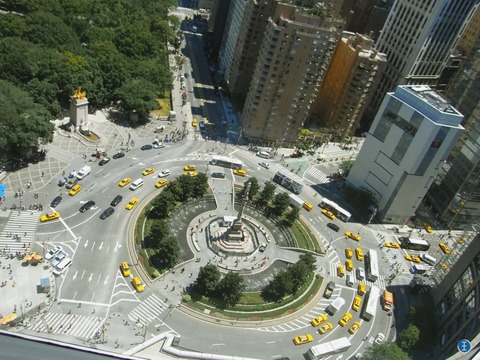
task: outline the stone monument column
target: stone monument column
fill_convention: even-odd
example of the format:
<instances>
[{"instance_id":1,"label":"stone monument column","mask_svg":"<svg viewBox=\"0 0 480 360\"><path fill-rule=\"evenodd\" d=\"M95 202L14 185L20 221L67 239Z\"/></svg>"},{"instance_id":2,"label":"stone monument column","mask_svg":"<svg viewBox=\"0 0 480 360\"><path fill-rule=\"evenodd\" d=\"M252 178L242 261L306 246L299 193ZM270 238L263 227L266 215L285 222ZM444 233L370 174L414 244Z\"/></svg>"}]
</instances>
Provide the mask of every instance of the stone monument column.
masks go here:
<instances>
[{"instance_id":1,"label":"stone monument column","mask_svg":"<svg viewBox=\"0 0 480 360\"><path fill-rule=\"evenodd\" d=\"M84 91L82 92L80 87L75 90L74 94L70 97L70 120L74 127L77 132L81 127L85 128L87 127L88 113L88 100Z\"/></svg>"}]
</instances>

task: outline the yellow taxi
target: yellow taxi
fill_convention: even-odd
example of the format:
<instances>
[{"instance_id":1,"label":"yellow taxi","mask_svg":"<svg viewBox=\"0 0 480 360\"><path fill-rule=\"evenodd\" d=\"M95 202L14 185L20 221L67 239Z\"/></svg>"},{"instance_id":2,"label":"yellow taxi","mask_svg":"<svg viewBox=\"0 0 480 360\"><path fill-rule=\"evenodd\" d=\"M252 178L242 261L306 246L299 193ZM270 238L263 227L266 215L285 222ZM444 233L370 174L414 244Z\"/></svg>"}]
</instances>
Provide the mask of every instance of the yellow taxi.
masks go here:
<instances>
[{"instance_id":1,"label":"yellow taxi","mask_svg":"<svg viewBox=\"0 0 480 360\"><path fill-rule=\"evenodd\" d=\"M339 277L343 277L345 274L344 268L343 265L338 265L337 270L337 274Z\"/></svg>"},{"instance_id":2,"label":"yellow taxi","mask_svg":"<svg viewBox=\"0 0 480 360\"><path fill-rule=\"evenodd\" d=\"M362 283L361 283L358 285L357 292L359 295L364 295L366 291L366 285Z\"/></svg>"},{"instance_id":3,"label":"yellow taxi","mask_svg":"<svg viewBox=\"0 0 480 360\"><path fill-rule=\"evenodd\" d=\"M164 179L161 179L163 180L158 180L160 181L156 182L155 186L156 188L160 188L166 186L168 183L168 181Z\"/></svg>"},{"instance_id":4,"label":"yellow taxi","mask_svg":"<svg viewBox=\"0 0 480 360\"><path fill-rule=\"evenodd\" d=\"M351 259L353 255L353 254L352 250L350 248L346 248L345 251L345 255L347 259Z\"/></svg>"},{"instance_id":5,"label":"yellow taxi","mask_svg":"<svg viewBox=\"0 0 480 360\"><path fill-rule=\"evenodd\" d=\"M358 322L354 322L351 327L350 327L348 331L349 331L349 333L353 335L354 334L358 331L361 325L360 322L356 321Z\"/></svg>"},{"instance_id":6,"label":"yellow taxi","mask_svg":"<svg viewBox=\"0 0 480 360\"><path fill-rule=\"evenodd\" d=\"M139 277L134 277L132 280L132 284L136 291L139 292L143 292L145 288L145 286Z\"/></svg>"},{"instance_id":7,"label":"yellow taxi","mask_svg":"<svg viewBox=\"0 0 480 360\"><path fill-rule=\"evenodd\" d=\"M127 277L131 275L131 272L128 263L124 261L125 262L121 262L120 269L123 275L123 276Z\"/></svg>"},{"instance_id":8,"label":"yellow taxi","mask_svg":"<svg viewBox=\"0 0 480 360\"><path fill-rule=\"evenodd\" d=\"M333 325L329 322L319 328L318 331L320 334L324 334L332 330L333 329Z\"/></svg>"},{"instance_id":9,"label":"yellow taxi","mask_svg":"<svg viewBox=\"0 0 480 360\"><path fill-rule=\"evenodd\" d=\"M400 248L400 244L393 242L386 242L385 245L386 247L391 248L399 249Z\"/></svg>"},{"instance_id":10,"label":"yellow taxi","mask_svg":"<svg viewBox=\"0 0 480 360\"><path fill-rule=\"evenodd\" d=\"M246 176L246 171L241 169L235 169L234 171L233 169L233 174L235 175L242 176Z\"/></svg>"},{"instance_id":11,"label":"yellow taxi","mask_svg":"<svg viewBox=\"0 0 480 360\"><path fill-rule=\"evenodd\" d=\"M303 334L305 335L301 335L294 338L293 341L295 345L300 345L308 343L313 341L313 338L311 334Z\"/></svg>"},{"instance_id":12,"label":"yellow taxi","mask_svg":"<svg viewBox=\"0 0 480 360\"><path fill-rule=\"evenodd\" d=\"M352 304L352 309L355 311L359 311L359 310L361 306L362 301L361 297L357 296L356 295Z\"/></svg>"},{"instance_id":13,"label":"yellow taxi","mask_svg":"<svg viewBox=\"0 0 480 360\"><path fill-rule=\"evenodd\" d=\"M310 212L313 210L313 205L307 202L304 202L302 206L304 209Z\"/></svg>"},{"instance_id":14,"label":"yellow taxi","mask_svg":"<svg viewBox=\"0 0 480 360\"><path fill-rule=\"evenodd\" d=\"M356 248L355 251L356 256L357 260L362 261L363 261L364 257L363 250L362 252L361 248Z\"/></svg>"},{"instance_id":15,"label":"yellow taxi","mask_svg":"<svg viewBox=\"0 0 480 360\"><path fill-rule=\"evenodd\" d=\"M420 263L421 261L421 260L419 256L411 255L405 255L405 259L409 261L415 262L416 263Z\"/></svg>"},{"instance_id":16,"label":"yellow taxi","mask_svg":"<svg viewBox=\"0 0 480 360\"><path fill-rule=\"evenodd\" d=\"M347 271L352 271L353 269L353 262L349 259L348 258L345 262L345 266Z\"/></svg>"},{"instance_id":17,"label":"yellow taxi","mask_svg":"<svg viewBox=\"0 0 480 360\"><path fill-rule=\"evenodd\" d=\"M56 219L60 217L60 213L58 212L55 212L47 214L41 216L40 218L40 222L44 222Z\"/></svg>"},{"instance_id":18,"label":"yellow taxi","mask_svg":"<svg viewBox=\"0 0 480 360\"><path fill-rule=\"evenodd\" d=\"M194 118L192 121L192 125L193 127L197 127L198 125L197 119Z\"/></svg>"},{"instance_id":19,"label":"yellow taxi","mask_svg":"<svg viewBox=\"0 0 480 360\"><path fill-rule=\"evenodd\" d=\"M427 223L423 223L423 226L427 232L428 233L432 233L433 231L432 227Z\"/></svg>"},{"instance_id":20,"label":"yellow taxi","mask_svg":"<svg viewBox=\"0 0 480 360\"><path fill-rule=\"evenodd\" d=\"M345 235L348 238L350 238L356 241L360 241L361 238L360 235L357 234L352 232L346 232Z\"/></svg>"},{"instance_id":21,"label":"yellow taxi","mask_svg":"<svg viewBox=\"0 0 480 360\"><path fill-rule=\"evenodd\" d=\"M118 183L118 186L123 187L124 187L130 183L131 182L131 178L127 177L123 179Z\"/></svg>"},{"instance_id":22,"label":"yellow taxi","mask_svg":"<svg viewBox=\"0 0 480 360\"><path fill-rule=\"evenodd\" d=\"M130 210L137 205L139 200L137 199L139 198L132 198L129 202L125 207L125 209Z\"/></svg>"},{"instance_id":23,"label":"yellow taxi","mask_svg":"<svg viewBox=\"0 0 480 360\"><path fill-rule=\"evenodd\" d=\"M448 246L447 244L443 243L439 243L439 246L444 253L446 254L450 254L451 252L451 251Z\"/></svg>"},{"instance_id":24,"label":"yellow taxi","mask_svg":"<svg viewBox=\"0 0 480 360\"><path fill-rule=\"evenodd\" d=\"M352 318L353 317L351 313L347 312L348 313L345 313L343 317L338 322L340 326L344 327Z\"/></svg>"},{"instance_id":25,"label":"yellow taxi","mask_svg":"<svg viewBox=\"0 0 480 360\"><path fill-rule=\"evenodd\" d=\"M151 174L155 172L155 169L153 168L149 168L145 169L142 173L142 175L146 176Z\"/></svg>"},{"instance_id":26,"label":"yellow taxi","mask_svg":"<svg viewBox=\"0 0 480 360\"><path fill-rule=\"evenodd\" d=\"M336 218L334 214L326 209L322 209L322 214L323 214L329 218L333 220Z\"/></svg>"},{"instance_id":27,"label":"yellow taxi","mask_svg":"<svg viewBox=\"0 0 480 360\"><path fill-rule=\"evenodd\" d=\"M194 172L185 172L181 175L186 176L193 177L198 176L198 172L192 171Z\"/></svg>"},{"instance_id":28,"label":"yellow taxi","mask_svg":"<svg viewBox=\"0 0 480 360\"><path fill-rule=\"evenodd\" d=\"M70 196L74 196L81 190L81 186L78 184L77 184L73 186L69 193Z\"/></svg>"},{"instance_id":29,"label":"yellow taxi","mask_svg":"<svg viewBox=\"0 0 480 360\"><path fill-rule=\"evenodd\" d=\"M187 165L185 166L184 167L184 171L194 171L196 170L196 166L194 165Z\"/></svg>"},{"instance_id":30,"label":"yellow taxi","mask_svg":"<svg viewBox=\"0 0 480 360\"><path fill-rule=\"evenodd\" d=\"M311 320L311 325L315 327L319 325L328 320L328 318L325 314L321 314Z\"/></svg>"}]
</instances>

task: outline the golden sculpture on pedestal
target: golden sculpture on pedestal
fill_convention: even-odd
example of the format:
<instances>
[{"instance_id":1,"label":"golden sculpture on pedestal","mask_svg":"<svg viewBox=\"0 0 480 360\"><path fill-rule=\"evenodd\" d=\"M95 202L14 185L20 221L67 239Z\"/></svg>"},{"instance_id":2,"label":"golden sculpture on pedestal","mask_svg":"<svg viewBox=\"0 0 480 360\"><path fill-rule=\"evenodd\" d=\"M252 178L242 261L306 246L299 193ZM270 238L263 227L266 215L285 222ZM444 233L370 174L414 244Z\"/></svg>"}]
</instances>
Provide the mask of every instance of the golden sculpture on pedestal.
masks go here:
<instances>
[{"instance_id":1,"label":"golden sculpture on pedestal","mask_svg":"<svg viewBox=\"0 0 480 360\"><path fill-rule=\"evenodd\" d=\"M73 95L72 96L73 99L80 100L84 100L86 97L86 93L85 91L81 91L81 87L78 87L75 91Z\"/></svg>"}]
</instances>

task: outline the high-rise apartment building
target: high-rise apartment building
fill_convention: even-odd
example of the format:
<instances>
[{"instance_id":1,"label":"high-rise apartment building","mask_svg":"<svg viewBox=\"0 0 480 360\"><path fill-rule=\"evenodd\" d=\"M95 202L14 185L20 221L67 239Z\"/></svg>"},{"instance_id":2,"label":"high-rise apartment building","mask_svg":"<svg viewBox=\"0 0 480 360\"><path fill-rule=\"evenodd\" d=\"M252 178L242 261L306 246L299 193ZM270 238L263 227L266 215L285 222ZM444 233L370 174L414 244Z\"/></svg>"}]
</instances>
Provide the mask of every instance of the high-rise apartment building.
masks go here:
<instances>
[{"instance_id":1,"label":"high-rise apartment building","mask_svg":"<svg viewBox=\"0 0 480 360\"><path fill-rule=\"evenodd\" d=\"M229 91L236 100L243 103L247 95L253 75L253 71L266 31L266 27L271 17L287 5L292 5L306 12L328 14L338 14L343 0L327 0L321 1L313 0L232 0L231 7L227 21L226 31L219 56L220 64L220 70L224 75Z\"/></svg>"},{"instance_id":2,"label":"high-rise apartment building","mask_svg":"<svg viewBox=\"0 0 480 360\"><path fill-rule=\"evenodd\" d=\"M457 78L449 92L451 100L455 107L464 114L466 131L457 151L454 152L454 157L450 162L443 165L438 177L426 196L425 203L450 229L471 229L472 225L479 224L480 220L480 50L474 53L464 70Z\"/></svg>"},{"instance_id":3,"label":"high-rise apartment building","mask_svg":"<svg viewBox=\"0 0 480 360\"><path fill-rule=\"evenodd\" d=\"M463 130L461 123L463 116L441 95L427 86L420 85L416 86L399 86L394 93L388 93L385 97L346 181L358 188L365 187L373 193L378 202L378 214L381 220L387 223L406 223L413 215L438 173L440 165L448 158L450 152Z\"/></svg>"},{"instance_id":4,"label":"high-rise apartment building","mask_svg":"<svg viewBox=\"0 0 480 360\"><path fill-rule=\"evenodd\" d=\"M311 111L311 107L332 57L336 45L341 34L343 20L330 11L305 8L279 3L275 13L268 19L258 51L242 116L243 134L251 140L260 140L273 146L296 142L298 135Z\"/></svg>"},{"instance_id":5,"label":"high-rise apartment building","mask_svg":"<svg viewBox=\"0 0 480 360\"><path fill-rule=\"evenodd\" d=\"M318 119L321 126L329 128L336 129L335 135L342 139L347 136L352 136L357 128L367 104L380 79L381 74L386 64L386 59L384 55L377 52L372 41L368 36L349 32L343 32L342 37L338 44L313 106L312 116Z\"/></svg>"},{"instance_id":6,"label":"high-rise apartment building","mask_svg":"<svg viewBox=\"0 0 480 360\"><path fill-rule=\"evenodd\" d=\"M341 11L341 15L346 19L345 30L347 31L364 34L368 34L372 39L376 40L386 20L390 10L393 4L394 0L350 0L344 2Z\"/></svg>"},{"instance_id":7,"label":"high-rise apartment building","mask_svg":"<svg viewBox=\"0 0 480 360\"><path fill-rule=\"evenodd\" d=\"M208 25L208 30L210 34L210 50L211 60L216 62L218 57L219 52L223 37L225 33L226 25L227 20L231 2L231 0L216 0L214 3L211 15L210 14Z\"/></svg>"},{"instance_id":8,"label":"high-rise apartment building","mask_svg":"<svg viewBox=\"0 0 480 360\"><path fill-rule=\"evenodd\" d=\"M430 278L433 283L431 294L433 299L437 329L437 346L431 353L430 359L446 359L458 352L457 345L460 340L465 339L472 341L472 345L476 344L473 340L478 337L480 329L480 237L478 233L479 229L470 228L458 240L453 238L446 240L452 252L438 259L438 264L433 271ZM473 359L474 351L462 358Z\"/></svg>"},{"instance_id":9,"label":"high-rise apartment building","mask_svg":"<svg viewBox=\"0 0 480 360\"><path fill-rule=\"evenodd\" d=\"M466 26L476 10L479 0L397 0L394 4L385 23L376 45L378 51L385 54L389 62L384 75L366 113L363 122L367 127L376 112L386 92L391 91L398 85L407 84L425 84L434 86L441 75L442 71Z\"/></svg>"}]
</instances>

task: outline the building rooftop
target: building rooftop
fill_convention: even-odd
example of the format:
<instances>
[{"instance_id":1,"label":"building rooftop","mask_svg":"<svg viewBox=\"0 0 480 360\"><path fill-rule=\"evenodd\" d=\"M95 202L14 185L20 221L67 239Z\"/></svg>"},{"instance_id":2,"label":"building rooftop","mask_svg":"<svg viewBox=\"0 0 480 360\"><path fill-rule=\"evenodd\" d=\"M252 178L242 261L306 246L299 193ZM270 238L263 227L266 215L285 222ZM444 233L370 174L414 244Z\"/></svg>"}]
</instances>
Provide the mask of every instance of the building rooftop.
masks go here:
<instances>
[{"instance_id":1,"label":"building rooftop","mask_svg":"<svg viewBox=\"0 0 480 360\"><path fill-rule=\"evenodd\" d=\"M461 113L452 106L449 100L445 98L439 93L435 90L426 85L414 85L412 86L405 86L404 88L408 91L412 93L416 96L420 98L431 106L435 108L439 111L449 114L461 115Z\"/></svg>"}]
</instances>

